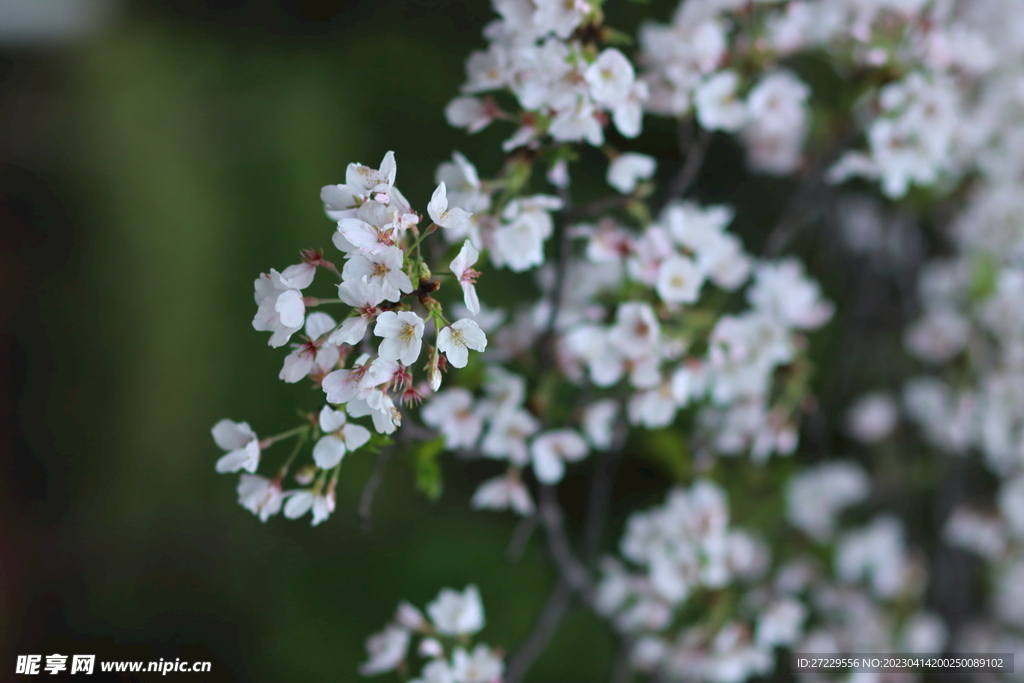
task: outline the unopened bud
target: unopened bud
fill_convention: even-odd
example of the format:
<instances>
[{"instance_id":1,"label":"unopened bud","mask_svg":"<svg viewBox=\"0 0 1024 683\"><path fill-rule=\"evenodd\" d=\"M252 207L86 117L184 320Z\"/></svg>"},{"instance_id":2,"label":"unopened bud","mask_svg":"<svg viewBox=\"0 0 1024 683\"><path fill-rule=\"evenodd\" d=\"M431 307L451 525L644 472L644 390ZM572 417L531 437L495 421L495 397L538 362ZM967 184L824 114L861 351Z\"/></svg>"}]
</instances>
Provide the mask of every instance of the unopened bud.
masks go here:
<instances>
[{"instance_id":1,"label":"unopened bud","mask_svg":"<svg viewBox=\"0 0 1024 683\"><path fill-rule=\"evenodd\" d=\"M407 602L403 602L398 605L395 619L400 625L414 632L421 632L427 630L429 626L423 614L415 607Z\"/></svg>"}]
</instances>

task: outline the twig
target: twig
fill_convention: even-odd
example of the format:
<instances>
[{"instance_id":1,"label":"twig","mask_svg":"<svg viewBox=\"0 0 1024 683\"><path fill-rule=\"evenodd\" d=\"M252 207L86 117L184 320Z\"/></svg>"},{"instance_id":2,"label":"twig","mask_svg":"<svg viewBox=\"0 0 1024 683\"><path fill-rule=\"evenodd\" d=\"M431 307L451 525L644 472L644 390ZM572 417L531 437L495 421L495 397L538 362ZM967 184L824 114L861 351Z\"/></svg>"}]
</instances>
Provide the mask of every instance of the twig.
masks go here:
<instances>
[{"instance_id":1,"label":"twig","mask_svg":"<svg viewBox=\"0 0 1024 683\"><path fill-rule=\"evenodd\" d=\"M573 591L564 578L559 580L549 597L529 637L510 659L507 670L503 679L504 683L520 683L535 660L544 650L557 630L569 606Z\"/></svg>"},{"instance_id":2,"label":"twig","mask_svg":"<svg viewBox=\"0 0 1024 683\"><path fill-rule=\"evenodd\" d=\"M630 195L610 195L585 204L567 213L569 221L573 221L598 215L607 211L623 207L636 199Z\"/></svg>"},{"instance_id":3,"label":"twig","mask_svg":"<svg viewBox=\"0 0 1024 683\"><path fill-rule=\"evenodd\" d=\"M540 523L539 515L536 513L528 517L523 518L516 527L506 550L506 559L510 562L517 562L521 559L523 554L534 531Z\"/></svg>"},{"instance_id":4,"label":"twig","mask_svg":"<svg viewBox=\"0 0 1024 683\"><path fill-rule=\"evenodd\" d=\"M685 154L685 159L681 168L670 181L665 195L658 208L662 208L672 200L683 196L697 178L701 169L714 133L706 129L701 128L691 143L687 140L681 140L680 145Z\"/></svg>"},{"instance_id":5,"label":"twig","mask_svg":"<svg viewBox=\"0 0 1024 683\"><path fill-rule=\"evenodd\" d=\"M625 635L620 638L620 644L613 665L609 683L631 683L634 677L632 665L630 658L633 642L632 637Z\"/></svg>"},{"instance_id":6,"label":"twig","mask_svg":"<svg viewBox=\"0 0 1024 683\"><path fill-rule=\"evenodd\" d=\"M363 489L358 509L358 516L364 533L369 533L372 525L372 519L371 509L374 496L376 491L382 482L384 469L393 449L389 446L383 448L379 454L374 468Z\"/></svg>"},{"instance_id":7,"label":"twig","mask_svg":"<svg viewBox=\"0 0 1024 683\"><path fill-rule=\"evenodd\" d=\"M591 564L596 560L608 515L614 485L622 458L622 451L628 432L628 425L622 415L616 423L610 448L602 453L591 478L586 521L582 541L582 555L586 563Z\"/></svg>"},{"instance_id":8,"label":"twig","mask_svg":"<svg viewBox=\"0 0 1024 683\"><path fill-rule=\"evenodd\" d=\"M562 292L565 280L571 248L571 243L568 226L568 216L572 209L571 198L566 188L559 188L559 196L563 202L558 227L559 239L556 266L550 294L550 306L548 316L541 337L540 374L556 365L555 335L554 331L563 300Z\"/></svg>"},{"instance_id":9,"label":"twig","mask_svg":"<svg viewBox=\"0 0 1024 683\"><path fill-rule=\"evenodd\" d=\"M588 606L592 603L592 580L586 568L575 554L565 532L563 512L557 498L557 487L543 484L540 488L539 514L547 535L549 550L558 567L562 578Z\"/></svg>"}]
</instances>

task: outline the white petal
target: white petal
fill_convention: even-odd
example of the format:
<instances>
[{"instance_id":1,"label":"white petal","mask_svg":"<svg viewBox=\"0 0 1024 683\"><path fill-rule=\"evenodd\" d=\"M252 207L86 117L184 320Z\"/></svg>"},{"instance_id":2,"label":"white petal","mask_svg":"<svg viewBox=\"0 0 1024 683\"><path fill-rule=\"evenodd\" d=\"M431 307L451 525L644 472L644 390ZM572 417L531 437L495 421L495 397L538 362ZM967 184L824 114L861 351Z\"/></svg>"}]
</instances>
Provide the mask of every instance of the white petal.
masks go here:
<instances>
[{"instance_id":1,"label":"white petal","mask_svg":"<svg viewBox=\"0 0 1024 683\"><path fill-rule=\"evenodd\" d=\"M319 468L326 469L330 469L336 466L342 459L346 452L346 446L341 440L331 434L320 438L314 447L313 452L313 458Z\"/></svg>"}]
</instances>

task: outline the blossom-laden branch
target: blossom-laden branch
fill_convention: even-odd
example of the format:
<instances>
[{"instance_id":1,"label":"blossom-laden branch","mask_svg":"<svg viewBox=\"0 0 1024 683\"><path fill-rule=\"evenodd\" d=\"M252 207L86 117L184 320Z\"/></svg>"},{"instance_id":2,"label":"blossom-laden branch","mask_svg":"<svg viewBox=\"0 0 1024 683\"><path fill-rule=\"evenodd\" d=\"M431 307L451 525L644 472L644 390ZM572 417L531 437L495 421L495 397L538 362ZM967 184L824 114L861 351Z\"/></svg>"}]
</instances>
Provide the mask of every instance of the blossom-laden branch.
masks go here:
<instances>
[{"instance_id":1,"label":"blossom-laden branch","mask_svg":"<svg viewBox=\"0 0 1024 683\"><path fill-rule=\"evenodd\" d=\"M895 231L874 199L843 202L840 185L853 178L910 214L946 195L964 199L942 236L944 255L920 271L921 315L905 333L905 348L935 373L906 382L901 406L928 444L952 453L981 452L1000 489L987 512L957 506L944 526L944 539L990 560L1000 607L976 630L990 647L1024 622L1015 587L1024 573L1024 471L1019 461L1024 421L1022 354L1022 136L1015 134L1022 48L997 15L954 2L819 0L686 0L666 24L645 23L631 59L597 0L494 0L499 18L485 29L488 47L469 56L464 89L444 111L450 124L470 131L511 124L501 171L485 179L462 153L439 166L424 218L395 186L398 164L390 151L376 168L350 163L344 181L320 192L343 263L339 269L318 250L306 250L300 263L256 279L254 329L270 333L271 347L292 346L278 377L289 384L308 380L324 394L294 428L261 440L247 423L222 420L213 429L219 473L241 473L238 501L261 519L311 515L314 526L330 517L343 461L359 451L380 453L358 506L365 525L388 458L412 455L421 490L440 492L440 451L491 459L502 468L471 496L474 509L509 510L524 517L508 552L518 557L538 525L559 578L534 630L510 661L506 681L520 681L575 602L607 618L623 644L611 680L624 681L638 670L656 679L733 683L772 672L777 648L834 651L941 651L951 635L941 619L921 605L922 564L906 542L903 521L886 509L864 509L881 474L846 457L788 469L782 488L746 490L772 476L772 457L796 456L813 374L808 338L837 312L801 261L781 256L799 230L821 215L840 215L851 252L898 261ZM490 683L503 677L503 653L469 641L484 626L479 594L472 586L461 594L446 589L423 615L404 603L386 630L370 638L363 673L412 672L409 643L419 636L420 683ZM753 174L800 179L757 259L732 229L735 207L690 199L714 137L733 137ZM630 514L617 552L597 560L627 438L659 457L676 480L661 505ZM852 402L845 432L866 450L895 438L901 404L884 391ZM676 120L683 164L659 192L656 157L626 148L643 133L644 113ZM596 454L579 548L569 538L557 486ZM570 191L579 147L599 148L609 161L604 178L615 193L580 205ZM542 297L497 310L487 305L487 270L536 274ZM803 81L807 61L824 59L841 85ZM336 297L307 294L321 268L340 280ZM293 438L291 454L257 474L275 443ZM718 455L754 460L731 468L718 465ZM860 506L859 525L849 526L843 514ZM309 442L311 462L295 466ZM766 515L748 512L761 496ZM538 188L538 168L554 191ZM985 0L1006 11L1011 0Z\"/></svg>"}]
</instances>

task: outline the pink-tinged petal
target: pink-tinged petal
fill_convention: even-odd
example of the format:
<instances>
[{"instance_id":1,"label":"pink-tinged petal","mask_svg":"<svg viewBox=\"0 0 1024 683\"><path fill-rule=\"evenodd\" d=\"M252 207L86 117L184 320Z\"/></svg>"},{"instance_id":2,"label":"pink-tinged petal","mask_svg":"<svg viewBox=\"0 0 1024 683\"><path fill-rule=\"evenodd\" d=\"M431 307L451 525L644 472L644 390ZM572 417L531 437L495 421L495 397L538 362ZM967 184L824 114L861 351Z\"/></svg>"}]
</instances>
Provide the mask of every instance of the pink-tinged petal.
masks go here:
<instances>
[{"instance_id":1,"label":"pink-tinged petal","mask_svg":"<svg viewBox=\"0 0 1024 683\"><path fill-rule=\"evenodd\" d=\"M309 511L313 504L313 495L311 491L307 490L297 490L293 491L289 491L284 494L288 499L284 506L284 516L290 519L295 519L301 517Z\"/></svg>"},{"instance_id":2,"label":"pink-tinged petal","mask_svg":"<svg viewBox=\"0 0 1024 683\"><path fill-rule=\"evenodd\" d=\"M344 428L342 433L345 444L350 451L354 451L364 445L369 441L371 434L366 428L356 424L347 424Z\"/></svg>"},{"instance_id":3,"label":"pink-tinged petal","mask_svg":"<svg viewBox=\"0 0 1024 683\"><path fill-rule=\"evenodd\" d=\"M226 451L230 451L242 448L250 441L257 439L256 435L246 421L237 423L227 419L222 419L212 428L211 432L216 444L222 449Z\"/></svg>"},{"instance_id":4,"label":"pink-tinged petal","mask_svg":"<svg viewBox=\"0 0 1024 683\"><path fill-rule=\"evenodd\" d=\"M345 413L342 411L336 411L326 405L320 412L319 417L319 425L322 432L327 433L333 432L339 429L345 425L347 420Z\"/></svg>"},{"instance_id":5,"label":"pink-tinged petal","mask_svg":"<svg viewBox=\"0 0 1024 683\"><path fill-rule=\"evenodd\" d=\"M301 328L304 320L305 307L301 293L296 290L289 290L284 292L279 296L275 305L275 310L279 314L280 322L284 327L297 329Z\"/></svg>"},{"instance_id":6,"label":"pink-tinged petal","mask_svg":"<svg viewBox=\"0 0 1024 683\"><path fill-rule=\"evenodd\" d=\"M301 290L310 286L315 278L316 267L310 264L304 263L290 266L281 272L280 276L282 284L289 289L296 289Z\"/></svg>"},{"instance_id":7,"label":"pink-tinged petal","mask_svg":"<svg viewBox=\"0 0 1024 683\"><path fill-rule=\"evenodd\" d=\"M356 345L364 338L367 327L367 320L362 317L354 317L345 321L340 328L331 335L328 339L328 343L334 345L343 344Z\"/></svg>"},{"instance_id":8,"label":"pink-tinged petal","mask_svg":"<svg viewBox=\"0 0 1024 683\"><path fill-rule=\"evenodd\" d=\"M331 372L322 380L322 387L326 394L327 403L338 404L346 403L355 397L357 392L357 383L349 379L350 374L349 370L342 369Z\"/></svg>"},{"instance_id":9,"label":"pink-tinged petal","mask_svg":"<svg viewBox=\"0 0 1024 683\"><path fill-rule=\"evenodd\" d=\"M301 348L295 350L285 358L283 366L279 374L279 379L289 383L294 383L298 382L307 376L313 368L314 362L314 356L305 349Z\"/></svg>"},{"instance_id":10,"label":"pink-tinged petal","mask_svg":"<svg viewBox=\"0 0 1024 683\"><path fill-rule=\"evenodd\" d=\"M532 448L532 459L534 472L540 482L547 484L555 484L561 481L564 475L564 464L562 460L553 450L545 448Z\"/></svg>"},{"instance_id":11,"label":"pink-tinged petal","mask_svg":"<svg viewBox=\"0 0 1024 683\"><path fill-rule=\"evenodd\" d=\"M336 325L336 321L328 314L321 312L315 312L310 314L306 317L305 328L305 333L310 339L317 340L323 335L332 330Z\"/></svg>"}]
</instances>

